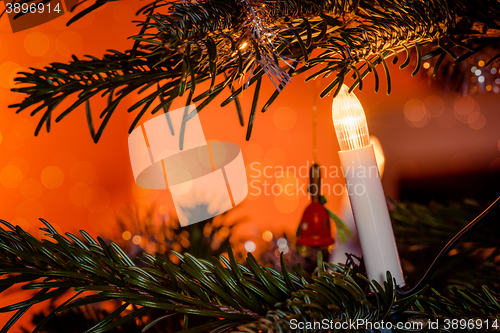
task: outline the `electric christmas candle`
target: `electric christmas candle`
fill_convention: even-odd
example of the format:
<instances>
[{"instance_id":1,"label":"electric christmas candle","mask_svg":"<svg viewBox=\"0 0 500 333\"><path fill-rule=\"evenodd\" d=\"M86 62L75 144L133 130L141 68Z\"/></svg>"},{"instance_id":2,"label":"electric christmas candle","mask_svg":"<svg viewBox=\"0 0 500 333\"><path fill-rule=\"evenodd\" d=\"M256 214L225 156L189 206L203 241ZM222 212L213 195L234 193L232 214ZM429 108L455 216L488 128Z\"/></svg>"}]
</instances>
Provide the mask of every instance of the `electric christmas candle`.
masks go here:
<instances>
[{"instance_id":1,"label":"electric christmas candle","mask_svg":"<svg viewBox=\"0 0 500 333\"><path fill-rule=\"evenodd\" d=\"M365 266L370 280L375 280L382 285L386 278L386 272L390 271L397 284L401 287L405 284L386 201L375 157L375 152L373 146L370 142L366 119L363 108L355 95L349 92L347 86L343 85L339 93L333 100L332 111L334 125L340 147L339 155L346 183L350 201L361 244Z\"/></svg>"}]
</instances>

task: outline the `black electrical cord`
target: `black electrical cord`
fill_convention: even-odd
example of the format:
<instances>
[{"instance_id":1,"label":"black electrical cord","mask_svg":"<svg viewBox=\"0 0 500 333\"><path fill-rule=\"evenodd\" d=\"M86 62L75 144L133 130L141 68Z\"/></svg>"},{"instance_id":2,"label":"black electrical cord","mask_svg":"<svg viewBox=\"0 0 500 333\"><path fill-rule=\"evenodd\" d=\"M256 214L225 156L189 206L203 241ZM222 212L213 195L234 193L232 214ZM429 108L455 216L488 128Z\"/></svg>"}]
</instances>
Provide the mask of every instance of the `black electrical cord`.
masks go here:
<instances>
[{"instance_id":1,"label":"black electrical cord","mask_svg":"<svg viewBox=\"0 0 500 333\"><path fill-rule=\"evenodd\" d=\"M482 222L485 217L500 203L500 196L485 210L465 227L447 243L447 244L441 251L435 259L427 271L421 279L417 284L417 285L409 290L405 291L398 289L397 292L398 296L406 296L411 295L418 291L429 282L430 279L438 267L441 261L456 244L459 241L473 228L481 222Z\"/></svg>"}]
</instances>

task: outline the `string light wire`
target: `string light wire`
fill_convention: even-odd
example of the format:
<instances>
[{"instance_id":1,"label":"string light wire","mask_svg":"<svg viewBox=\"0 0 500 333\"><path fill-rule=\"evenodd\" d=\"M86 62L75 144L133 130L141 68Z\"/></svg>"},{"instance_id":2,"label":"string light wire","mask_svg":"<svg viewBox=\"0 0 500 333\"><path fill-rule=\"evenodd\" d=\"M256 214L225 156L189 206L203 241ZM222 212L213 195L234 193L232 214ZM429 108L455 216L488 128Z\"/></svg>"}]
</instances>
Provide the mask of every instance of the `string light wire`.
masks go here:
<instances>
[{"instance_id":1,"label":"string light wire","mask_svg":"<svg viewBox=\"0 0 500 333\"><path fill-rule=\"evenodd\" d=\"M421 290L423 286L427 284L443 259L449 252L467 233L484 220L484 218L490 214L500 203L500 197L498 197L493 203L478 216L466 226L448 242L435 259L427 271L421 279L416 286L407 291L405 291L398 289L396 293L400 296L406 296L411 295Z\"/></svg>"}]
</instances>

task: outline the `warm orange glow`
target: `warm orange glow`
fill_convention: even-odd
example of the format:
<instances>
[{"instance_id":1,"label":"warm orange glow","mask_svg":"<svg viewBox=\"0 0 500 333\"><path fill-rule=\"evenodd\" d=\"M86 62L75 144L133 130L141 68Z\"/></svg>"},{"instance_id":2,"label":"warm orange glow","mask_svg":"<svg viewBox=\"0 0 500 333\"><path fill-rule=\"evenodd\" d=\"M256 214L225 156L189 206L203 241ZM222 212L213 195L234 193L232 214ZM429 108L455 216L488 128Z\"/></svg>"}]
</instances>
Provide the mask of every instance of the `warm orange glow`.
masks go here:
<instances>
[{"instance_id":1,"label":"warm orange glow","mask_svg":"<svg viewBox=\"0 0 500 333\"><path fill-rule=\"evenodd\" d=\"M360 102L354 94L348 92L348 87L343 85L338 95L334 98L332 108L332 113L335 129L340 147L341 150L353 150L362 148L369 145L369 137L367 124L365 114Z\"/></svg>"},{"instance_id":2,"label":"warm orange glow","mask_svg":"<svg viewBox=\"0 0 500 333\"><path fill-rule=\"evenodd\" d=\"M44 186L50 189L54 189L60 187L62 184L64 180L64 176L63 172L59 167L55 166L48 166L42 171L41 176L41 181Z\"/></svg>"},{"instance_id":3,"label":"warm orange glow","mask_svg":"<svg viewBox=\"0 0 500 333\"><path fill-rule=\"evenodd\" d=\"M263 237L264 241L268 242L272 240L273 239L273 235L271 231L267 230L262 234L262 239Z\"/></svg>"},{"instance_id":4,"label":"warm orange glow","mask_svg":"<svg viewBox=\"0 0 500 333\"><path fill-rule=\"evenodd\" d=\"M137 245L139 245L142 241L142 237L138 235L136 235L132 238L132 242Z\"/></svg>"},{"instance_id":5,"label":"warm orange glow","mask_svg":"<svg viewBox=\"0 0 500 333\"><path fill-rule=\"evenodd\" d=\"M382 177L385 167L385 155L380 142L378 138L374 136L370 136L370 143L372 143L374 147L375 155L377 166L379 170L380 177Z\"/></svg>"},{"instance_id":6,"label":"warm orange glow","mask_svg":"<svg viewBox=\"0 0 500 333\"><path fill-rule=\"evenodd\" d=\"M0 181L2 185L8 188L17 188L21 183L23 179L23 176L21 170L17 167L13 165L8 165L1 170L0 175Z\"/></svg>"}]
</instances>

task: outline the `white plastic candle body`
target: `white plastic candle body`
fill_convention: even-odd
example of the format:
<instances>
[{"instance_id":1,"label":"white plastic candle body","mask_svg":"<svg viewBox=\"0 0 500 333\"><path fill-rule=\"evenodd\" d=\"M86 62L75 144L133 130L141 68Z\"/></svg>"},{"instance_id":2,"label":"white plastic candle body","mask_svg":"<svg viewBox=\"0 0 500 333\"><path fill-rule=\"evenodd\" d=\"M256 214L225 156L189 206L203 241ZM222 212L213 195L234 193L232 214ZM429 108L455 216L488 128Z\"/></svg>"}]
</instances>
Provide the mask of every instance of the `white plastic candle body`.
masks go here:
<instances>
[{"instance_id":1,"label":"white plastic candle body","mask_svg":"<svg viewBox=\"0 0 500 333\"><path fill-rule=\"evenodd\" d=\"M343 170L349 196L359 236L365 264L370 281L375 280L383 286L383 282L386 281L386 271L390 271L397 284L401 287L405 284L386 201L375 157L374 146L370 144L365 147L352 150L338 151Z\"/></svg>"}]
</instances>

